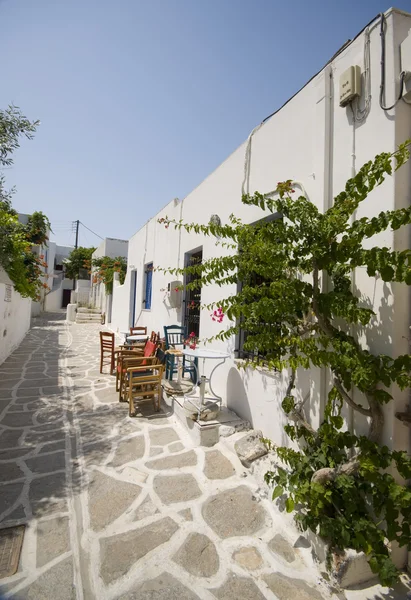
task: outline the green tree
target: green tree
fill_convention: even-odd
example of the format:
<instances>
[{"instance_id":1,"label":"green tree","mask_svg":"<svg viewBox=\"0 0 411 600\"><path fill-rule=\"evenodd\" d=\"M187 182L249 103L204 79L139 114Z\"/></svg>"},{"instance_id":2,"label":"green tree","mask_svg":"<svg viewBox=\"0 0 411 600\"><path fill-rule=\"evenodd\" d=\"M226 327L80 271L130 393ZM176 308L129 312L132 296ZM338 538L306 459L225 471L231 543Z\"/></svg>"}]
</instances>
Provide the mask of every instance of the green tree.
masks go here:
<instances>
[{"instance_id":1,"label":"green tree","mask_svg":"<svg viewBox=\"0 0 411 600\"><path fill-rule=\"evenodd\" d=\"M392 400L390 389L393 384L404 390L411 384L411 356L376 355L361 345L353 331L366 332L375 313L352 292L352 274L358 266L365 268L369 276L404 285L411 285L411 249L400 251L370 245L373 236L388 229L396 230L411 223L411 207L382 212L376 217L355 219L356 210L369 194L410 157L407 142L394 153L383 153L364 165L355 177L347 181L345 188L334 200L334 205L323 214L303 196L296 198L291 180L279 183L275 193L268 196L258 193L243 196L242 203L261 208L264 216L276 213L279 218L261 221L255 225L245 224L232 215L228 225L205 225L162 219L165 225L219 237L228 254L184 269L163 269L173 274L196 273L200 277L187 287L243 283L239 292L205 307L220 318L224 313L232 324L211 339L228 339L242 328L247 333L244 347L253 357L246 364L255 367L263 363L265 367L276 370L289 369L289 385L281 406L291 422L284 428L292 440L299 442L299 450L283 447L274 449L280 461L277 469L266 474L266 481L274 486L273 498L283 497L287 511L291 512L298 506L296 517L304 529L309 528L327 539L335 552L349 547L366 553L371 567L383 584L391 585L399 575L391 560L387 541L411 548L411 490L391 476L393 466L404 479L411 478L411 461L408 455L381 445L381 435L384 422L382 406ZM317 431L306 420L304 403L297 401L294 391L297 370L314 367L326 368L331 375L332 387L328 397L323 421ZM369 420L369 436L357 436L345 430L341 413L344 403ZM353 390L359 390L366 401L353 401Z\"/></svg>"},{"instance_id":2,"label":"green tree","mask_svg":"<svg viewBox=\"0 0 411 600\"><path fill-rule=\"evenodd\" d=\"M86 272L89 274L91 273L91 261L92 255L96 248L88 248L79 246L77 249L72 250L69 256L65 261L65 269L66 277L70 279L74 279L78 277Z\"/></svg>"},{"instance_id":3,"label":"green tree","mask_svg":"<svg viewBox=\"0 0 411 600\"><path fill-rule=\"evenodd\" d=\"M42 257L35 256L32 251L34 246L46 243L50 224L44 213L36 212L31 215L26 225L21 224L18 219L17 213L12 206L12 199L15 189L6 190L4 174L0 174L0 265L6 272L13 283L16 290L24 297L29 297L35 300L39 299L41 288L48 285L41 281L42 272L41 267L46 266ZM10 167L13 163L12 153L19 147L19 141L21 136L32 139L40 121L31 121L26 118L17 107L11 106L5 110L0 110L0 167Z\"/></svg>"}]
</instances>

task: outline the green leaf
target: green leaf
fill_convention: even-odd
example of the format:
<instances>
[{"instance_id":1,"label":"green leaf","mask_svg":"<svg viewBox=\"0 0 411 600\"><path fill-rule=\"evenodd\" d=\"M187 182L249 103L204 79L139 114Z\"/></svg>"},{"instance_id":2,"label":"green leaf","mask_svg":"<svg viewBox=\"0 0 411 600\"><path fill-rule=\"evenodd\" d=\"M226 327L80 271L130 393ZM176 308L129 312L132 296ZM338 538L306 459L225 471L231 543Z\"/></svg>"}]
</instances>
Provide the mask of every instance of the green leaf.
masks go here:
<instances>
[{"instance_id":1,"label":"green leaf","mask_svg":"<svg viewBox=\"0 0 411 600\"><path fill-rule=\"evenodd\" d=\"M274 488L272 496L272 500L274 500L282 495L284 490L283 491L283 487L279 485L278 485Z\"/></svg>"},{"instance_id":2,"label":"green leaf","mask_svg":"<svg viewBox=\"0 0 411 600\"><path fill-rule=\"evenodd\" d=\"M288 497L285 503L285 505L287 513L291 513L294 509L295 504L292 498L290 497Z\"/></svg>"}]
</instances>

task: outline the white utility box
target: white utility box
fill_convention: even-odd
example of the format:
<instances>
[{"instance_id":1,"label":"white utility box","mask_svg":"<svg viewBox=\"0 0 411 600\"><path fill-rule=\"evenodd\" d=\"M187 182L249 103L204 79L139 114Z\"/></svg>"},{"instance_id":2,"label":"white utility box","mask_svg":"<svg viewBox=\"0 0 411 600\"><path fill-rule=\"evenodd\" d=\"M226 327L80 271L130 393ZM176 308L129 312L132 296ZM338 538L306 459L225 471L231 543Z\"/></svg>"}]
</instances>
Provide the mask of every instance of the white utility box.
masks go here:
<instances>
[{"instance_id":1,"label":"white utility box","mask_svg":"<svg viewBox=\"0 0 411 600\"><path fill-rule=\"evenodd\" d=\"M175 308L181 308L182 300L182 291L183 283L180 281L174 281L168 284L169 298L170 307Z\"/></svg>"},{"instance_id":2,"label":"white utility box","mask_svg":"<svg viewBox=\"0 0 411 600\"><path fill-rule=\"evenodd\" d=\"M343 107L350 103L353 99L361 95L361 70L358 65L349 67L340 77L339 100L340 98L339 104Z\"/></svg>"}]
</instances>

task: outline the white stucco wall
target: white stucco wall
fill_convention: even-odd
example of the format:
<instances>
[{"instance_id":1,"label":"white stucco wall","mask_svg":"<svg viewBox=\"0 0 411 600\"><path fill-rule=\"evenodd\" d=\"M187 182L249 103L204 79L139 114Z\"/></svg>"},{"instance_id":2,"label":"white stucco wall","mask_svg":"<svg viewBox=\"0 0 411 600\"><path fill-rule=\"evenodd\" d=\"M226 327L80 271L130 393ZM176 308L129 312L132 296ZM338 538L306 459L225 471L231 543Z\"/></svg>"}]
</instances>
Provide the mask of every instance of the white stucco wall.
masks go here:
<instances>
[{"instance_id":1,"label":"white stucco wall","mask_svg":"<svg viewBox=\"0 0 411 600\"><path fill-rule=\"evenodd\" d=\"M253 137L251 158L250 191L267 192L275 188L278 181L292 179L302 183L311 202L324 211L331 205L333 197L343 190L346 182L363 164L380 152L393 151L397 145L411 136L411 108L401 101L393 111L385 112L378 105L380 78L380 45L379 22L370 26L371 80L372 108L365 122L354 124L350 107L339 107L339 77L349 66L358 64L363 68L364 32L360 35L263 126ZM152 261L155 266L169 267L183 266L185 253L202 246L204 260L227 252L213 238L167 229L156 221L165 216L187 222L208 223L212 214L218 214L224 223L232 212L246 222L253 222L265 215L257 208L244 206L241 202L241 185L243 181L245 142L179 204L171 202L136 233L129 242L127 277L123 286L114 285L111 329L125 332L131 323L133 291L131 287L132 271L137 270L137 294L134 324L145 325L151 330L161 330L165 324L181 323L181 311L170 307L167 295L161 291L173 278L157 271L153 274L152 308L147 312L142 304L144 265ZM240 371L233 358L215 372L215 387L227 404L277 444L288 443L282 427L285 421L280 405L287 383L286 374L265 374L258 371ZM373 351L396 355L409 351L405 337L410 323L409 290L405 285L391 286L367 275L363 268L355 273L355 289L377 313L364 343ZM410 205L411 166L409 163L372 193L357 211L357 217L378 215L380 211ZM392 104L398 93L396 87L400 71L399 46L411 27L411 16L389 10L387 14L386 51L386 104ZM326 377L315 368L306 373L299 373L297 392L303 396L310 394L309 417L315 426L320 422L328 385ZM393 389L395 400L386 409L386 426L383 441L390 446L409 449L408 429L393 417L396 410L404 410L408 395ZM370 246L409 247L409 231L393 232L387 231L369 241ZM202 289L202 304L211 302L236 292L235 286L220 287L211 285ZM200 338L206 338L218 332L220 326L212 321L207 311L203 309L200 322ZM366 432L366 422L346 412L347 424L359 432ZM228 349L234 355L235 339L225 343L214 343L214 348Z\"/></svg>"},{"instance_id":2,"label":"white stucco wall","mask_svg":"<svg viewBox=\"0 0 411 600\"><path fill-rule=\"evenodd\" d=\"M114 238L105 238L94 252L92 256L93 259L105 256L112 258L122 257L127 259L128 253L128 241ZM96 272L96 268L92 268L91 279L91 301L95 307L100 308L103 313L109 314L110 300L107 295L105 290L105 286L102 282L97 283L93 283L93 278Z\"/></svg>"},{"instance_id":3,"label":"white stucco wall","mask_svg":"<svg viewBox=\"0 0 411 600\"><path fill-rule=\"evenodd\" d=\"M21 343L30 327L31 305L31 300L23 297L17 293L12 285L10 280L4 271L0 268L0 364L2 364L6 359ZM9 294L11 290L10 301L6 301L6 287Z\"/></svg>"}]
</instances>

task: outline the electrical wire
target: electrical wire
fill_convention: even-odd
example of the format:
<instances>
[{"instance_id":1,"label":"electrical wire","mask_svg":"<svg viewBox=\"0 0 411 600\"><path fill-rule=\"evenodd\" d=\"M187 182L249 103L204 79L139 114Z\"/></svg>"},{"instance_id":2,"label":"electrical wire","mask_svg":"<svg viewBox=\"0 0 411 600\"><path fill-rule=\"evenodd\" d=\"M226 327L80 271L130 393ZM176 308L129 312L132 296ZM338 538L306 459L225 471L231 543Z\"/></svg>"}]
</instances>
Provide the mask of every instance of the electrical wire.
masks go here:
<instances>
[{"instance_id":1,"label":"electrical wire","mask_svg":"<svg viewBox=\"0 0 411 600\"><path fill-rule=\"evenodd\" d=\"M104 238L93 231L83 223L80 221L79 223L89 231L99 238L103 240L104 240Z\"/></svg>"},{"instance_id":2,"label":"electrical wire","mask_svg":"<svg viewBox=\"0 0 411 600\"><path fill-rule=\"evenodd\" d=\"M402 98L404 85L405 73L404 71L400 73L400 90L399 95L397 99L391 107L384 106L385 86L385 22L386 24L385 15L381 13L380 33L381 43L381 80L380 87L379 104L382 110L387 111L393 109Z\"/></svg>"},{"instance_id":3,"label":"electrical wire","mask_svg":"<svg viewBox=\"0 0 411 600\"><path fill-rule=\"evenodd\" d=\"M371 109L371 86L370 53L370 29L368 26L364 31L364 53L363 58L364 88L364 92L365 98L364 103L364 107L360 109L359 98L356 98L351 104L355 121L362 122L366 119Z\"/></svg>"}]
</instances>

